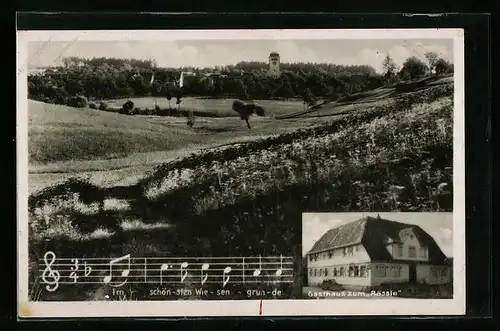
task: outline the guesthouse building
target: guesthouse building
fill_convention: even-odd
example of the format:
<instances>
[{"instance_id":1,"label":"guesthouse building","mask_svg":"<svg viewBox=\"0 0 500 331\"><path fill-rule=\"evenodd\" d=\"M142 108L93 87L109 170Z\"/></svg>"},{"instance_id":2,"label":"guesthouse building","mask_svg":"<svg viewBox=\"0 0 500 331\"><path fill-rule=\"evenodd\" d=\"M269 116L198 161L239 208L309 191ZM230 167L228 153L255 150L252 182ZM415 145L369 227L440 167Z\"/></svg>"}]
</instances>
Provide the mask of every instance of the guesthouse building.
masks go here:
<instances>
[{"instance_id":1,"label":"guesthouse building","mask_svg":"<svg viewBox=\"0 0 500 331\"><path fill-rule=\"evenodd\" d=\"M452 283L452 266L446 256L433 238L419 226L383 219L379 217L366 217L329 230L316 242L307 254L308 286L320 286L324 281L331 280L345 288L362 289L388 284L425 284L434 285Z\"/></svg>"}]
</instances>

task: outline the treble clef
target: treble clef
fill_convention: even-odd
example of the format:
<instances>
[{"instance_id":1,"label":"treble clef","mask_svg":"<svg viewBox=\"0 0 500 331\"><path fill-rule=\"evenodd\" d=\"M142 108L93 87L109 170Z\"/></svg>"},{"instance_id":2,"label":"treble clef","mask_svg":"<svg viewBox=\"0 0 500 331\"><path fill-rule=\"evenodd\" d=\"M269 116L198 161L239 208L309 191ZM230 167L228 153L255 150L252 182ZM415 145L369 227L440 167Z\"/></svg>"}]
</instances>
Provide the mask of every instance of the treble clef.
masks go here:
<instances>
[{"instance_id":1,"label":"treble clef","mask_svg":"<svg viewBox=\"0 0 500 331\"><path fill-rule=\"evenodd\" d=\"M53 292L58 288L59 284L60 275L59 271L55 270L54 271L51 267L54 263L56 258L55 254L53 252L49 251L44 256L44 260L46 267L43 272L42 274L42 278L45 283L49 285L46 286L46 290L50 292Z\"/></svg>"}]
</instances>

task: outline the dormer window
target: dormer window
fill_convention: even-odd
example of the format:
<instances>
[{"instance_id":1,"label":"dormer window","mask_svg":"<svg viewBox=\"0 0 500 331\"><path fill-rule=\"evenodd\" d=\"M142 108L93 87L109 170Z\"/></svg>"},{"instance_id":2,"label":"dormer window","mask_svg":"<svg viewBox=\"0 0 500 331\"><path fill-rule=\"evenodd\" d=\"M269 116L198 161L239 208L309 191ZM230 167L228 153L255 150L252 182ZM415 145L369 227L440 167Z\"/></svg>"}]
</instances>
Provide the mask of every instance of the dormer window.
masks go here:
<instances>
[{"instance_id":1,"label":"dormer window","mask_svg":"<svg viewBox=\"0 0 500 331\"><path fill-rule=\"evenodd\" d=\"M414 239L414 232L412 228L411 227L403 229L399 233L400 240L404 242L409 239L412 240Z\"/></svg>"},{"instance_id":2,"label":"dormer window","mask_svg":"<svg viewBox=\"0 0 500 331\"><path fill-rule=\"evenodd\" d=\"M425 247L421 247L419 251L419 256L422 258L426 258L427 256L427 249Z\"/></svg>"}]
</instances>

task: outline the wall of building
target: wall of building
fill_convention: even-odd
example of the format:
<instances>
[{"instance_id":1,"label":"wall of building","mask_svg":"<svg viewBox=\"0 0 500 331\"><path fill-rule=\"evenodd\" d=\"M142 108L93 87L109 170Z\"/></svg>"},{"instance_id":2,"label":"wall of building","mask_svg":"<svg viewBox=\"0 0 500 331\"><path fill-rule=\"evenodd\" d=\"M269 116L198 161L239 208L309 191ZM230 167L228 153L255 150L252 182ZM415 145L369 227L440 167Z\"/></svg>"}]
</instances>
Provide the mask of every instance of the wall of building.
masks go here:
<instances>
[{"instance_id":1,"label":"wall of building","mask_svg":"<svg viewBox=\"0 0 500 331\"><path fill-rule=\"evenodd\" d=\"M422 265L417 265L416 271L417 275L417 283L423 283L435 285L451 283L452 279L452 266Z\"/></svg>"},{"instance_id":2,"label":"wall of building","mask_svg":"<svg viewBox=\"0 0 500 331\"><path fill-rule=\"evenodd\" d=\"M407 283L409 280L409 267L407 264L399 263L390 263L378 262L371 264L371 286L378 286L382 284L386 284Z\"/></svg>"},{"instance_id":3,"label":"wall of building","mask_svg":"<svg viewBox=\"0 0 500 331\"><path fill-rule=\"evenodd\" d=\"M309 285L316 286L320 284L325 280L333 279L340 284L347 284L365 286L370 285L370 279L369 272L368 269L366 275L354 277L348 275L348 269L350 265L360 267L369 265L370 259L363 245L354 245L346 247L339 248L311 255L316 258L311 259L308 255L308 281ZM339 270L342 266L345 275L340 275ZM334 271L336 267L337 272Z\"/></svg>"}]
</instances>

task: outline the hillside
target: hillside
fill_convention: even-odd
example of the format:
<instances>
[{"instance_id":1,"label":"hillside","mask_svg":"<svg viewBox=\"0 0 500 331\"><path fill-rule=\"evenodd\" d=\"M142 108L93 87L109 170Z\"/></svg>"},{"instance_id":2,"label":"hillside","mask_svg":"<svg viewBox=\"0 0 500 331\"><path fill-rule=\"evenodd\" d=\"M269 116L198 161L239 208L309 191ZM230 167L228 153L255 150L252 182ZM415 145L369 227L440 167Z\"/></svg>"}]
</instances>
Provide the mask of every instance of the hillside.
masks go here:
<instances>
[{"instance_id":1,"label":"hillside","mask_svg":"<svg viewBox=\"0 0 500 331\"><path fill-rule=\"evenodd\" d=\"M351 95L340 99L334 102L321 103L305 111L300 111L276 117L282 119L313 117L320 117L344 114L354 110L359 110L375 106L386 105L398 98L406 95L411 94L434 87L453 84L453 75L444 77L436 76L427 77L408 82L404 82L388 86L380 87L369 91L357 93Z\"/></svg>"},{"instance_id":2,"label":"hillside","mask_svg":"<svg viewBox=\"0 0 500 331\"><path fill-rule=\"evenodd\" d=\"M135 118L109 112L87 109L79 109L63 106L43 103L29 100L29 150L31 163L44 163L65 160L94 159L119 157L133 153L160 150L170 150L179 148L184 144L198 144L201 140L186 128L170 124L169 122L159 122L139 120Z\"/></svg>"},{"instance_id":3,"label":"hillside","mask_svg":"<svg viewBox=\"0 0 500 331\"><path fill-rule=\"evenodd\" d=\"M223 118L198 119L193 130L188 127L184 118L143 116L128 116L110 112L88 109L79 109L29 100L28 108L29 118L29 152L31 165L40 165L54 162L65 161L94 160L105 159L109 160L123 157L133 154L160 151L170 151L182 149L195 149L212 145L225 144L247 137L266 135L276 133L276 129L274 123L266 119L254 118L255 126L252 131L248 130L242 121L235 117ZM290 122L277 129L296 129L294 122Z\"/></svg>"},{"instance_id":4,"label":"hillside","mask_svg":"<svg viewBox=\"0 0 500 331\"><path fill-rule=\"evenodd\" d=\"M251 119L252 130L248 130L245 123L236 117L216 118L197 117L194 128L187 127L185 117L131 116L91 109L80 109L28 100L29 131L28 143L29 153L29 171L30 193L61 181L74 174L87 175L92 177L94 183L108 185L125 182L140 177L153 165L162 163L171 159L185 156L200 149L215 148L234 143L251 141L270 135L293 131L322 121L317 119L283 121L277 127L274 119L255 117Z\"/></svg>"},{"instance_id":5,"label":"hillside","mask_svg":"<svg viewBox=\"0 0 500 331\"><path fill-rule=\"evenodd\" d=\"M132 184L145 175L153 166L203 150L240 143L245 143L280 134L322 125L337 116L365 110L375 107L389 106L401 98L408 98L434 88L445 87L452 87L452 77L429 78L419 81L388 87L353 95L349 99L327 104L320 108L309 112L291 112L288 118L256 117L251 118L252 130L248 130L244 122L236 117L215 118L197 117L194 128L188 128L183 117L130 116L109 112L87 109L79 109L33 101L29 100L29 171L30 193L62 181L76 174L89 176L94 184L107 186ZM211 108L215 100L207 100ZM277 103L275 107L282 107L282 103ZM273 106L270 102L268 108Z\"/></svg>"}]
</instances>

